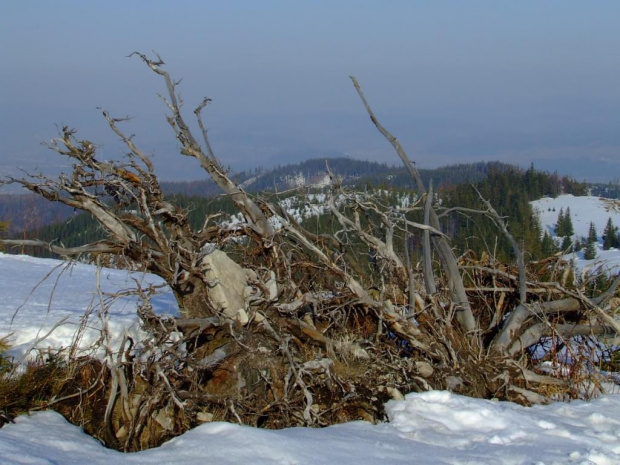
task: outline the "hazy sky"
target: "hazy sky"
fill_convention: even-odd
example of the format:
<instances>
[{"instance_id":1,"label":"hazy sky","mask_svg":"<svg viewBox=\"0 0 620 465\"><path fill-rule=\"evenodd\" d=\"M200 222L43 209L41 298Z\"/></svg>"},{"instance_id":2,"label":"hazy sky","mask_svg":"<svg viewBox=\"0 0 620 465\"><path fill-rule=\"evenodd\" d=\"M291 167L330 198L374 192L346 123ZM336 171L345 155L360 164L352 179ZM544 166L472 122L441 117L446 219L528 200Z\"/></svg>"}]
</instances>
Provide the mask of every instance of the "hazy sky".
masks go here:
<instances>
[{"instance_id":1,"label":"hazy sky","mask_svg":"<svg viewBox=\"0 0 620 465\"><path fill-rule=\"evenodd\" d=\"M380 120L403 142L410 156L425 168L450 163L497 159L568 171L580 178L588 176L595 160L606 178L620 178L620 1L545 0L313 1L240 1L22 0L0 2L0 170L11 174L16 167L49 169L63 160L41 149L40 143L56 135L55 123L73 125L82 137L96 142L110 158L121 152L95 107L104 107L114 115L134 117L127 130L155 156L155 163L168 178L200 178L195 164L174 154L175 141L165 125L165 107L155 94L164 91L163 83L138 60L125 57L134 50L160 53L173 77L184 78L180 89L189 113L207 95L214 100L204 116L219 157L236 168L274 164L335 150L355 158L371 158L394 163L398 160L371 125L347 76L356 75Z\"/></svg>"}]
</instances>

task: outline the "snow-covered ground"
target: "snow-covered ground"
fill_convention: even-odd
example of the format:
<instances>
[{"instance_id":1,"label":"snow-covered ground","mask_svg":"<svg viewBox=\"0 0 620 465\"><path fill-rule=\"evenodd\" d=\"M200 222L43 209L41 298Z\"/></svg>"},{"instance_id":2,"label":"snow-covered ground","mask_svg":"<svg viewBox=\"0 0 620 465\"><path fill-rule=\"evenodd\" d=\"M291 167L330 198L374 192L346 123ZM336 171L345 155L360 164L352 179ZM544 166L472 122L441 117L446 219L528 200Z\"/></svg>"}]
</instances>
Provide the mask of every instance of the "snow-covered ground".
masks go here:
<instances>
[{"instance_id":1,"label":"snow-covered ground","mask_svg":"<svg viewBox=\"0 0 620 465\"><path fill-rule=\"evenodd\" d=\"M594 223L598 234L597 255L594 260L584 260L582 251L565 258L574 259L578 268L582 269L587 266L597 267L602 266L611 272L616 273L620 271L620 249L603 250L603 242L602 235L609 217L615 226L620 226L620 201L600 198L593 196L576 197L572 195L562 195L555 198L545 198L532 202L532 206L538 213L543 230L554 236L554 229L561 208L565 213L569 207L575 234L572 238L588 236L590 222Z\"/></svg>"},{"instance_id":2,"label":"snow-covered ground","mask_svg":"<svg viewBox=\"0 0 620 465\"><path fill-rule=\"evenodd\" d=\"M607 395L589 402L560 403L542 407L525 408L514 404L467 398L445 392L433 391L408 395L405 400L388 402L387 407L389 422L377 425L359 421L322 429L294 428L277 431L264 430L226 423L207 423L155 449L129 454L109 450L54 412L40 412L19 418L0 429L0 464L15 464L113 463L262 464L470 464L620 464L620 395ZM39 343L37 347L69 347L85 311L90 311L87 328L79 343L84 347L98 338L101 322L96 267L81 264L67 265L58 261L0 254L0 337L11 333L12 353L19 357L59 322L64 322ZM114 343L126 329L139 338L135 297L110 298L113 293L135 286L134 278L144 285L162 283L151 275L104 269L98 278L104 299L110 299L108 328ZM176 313L176 306L171 295L165 289L154 298L155 311L162 313ZM575 226L583 214L571 203Z\"/></svg>"},{"instance_id":3,"label":"snow-covered ground","mask_svg":"<svg viewBox=\"0 0 620 465\"><path fill-rule=\"evenodd\" d=\"M79 334L78 347L87 348L100 338L102 325L107 324L111 338L110 345L118 342L126 330L137 339L139 330L136 314L137 297L122 295L116 298L112 295L136 287L136 281L145 289L149 284L162 286L165 282L156 276L140 273L131 273L103 268L98 277L95 266L22 256L9 255L0 253L0 338L10 334L9 340L12 347L9 353L16 359L35 348L41 350L67 348L73 343L78 328L83 324L83 330ZM152 299L154 312L174 314L178 307L171 293L165 288ZM101 311L102 298L107 311L104 315ZM97 290L97 280L100 284L101 295Z\"/></svg>"},{"instance_id":4,"label":"snow-covered ground","mask_svg":"<svg viewBox=\"0 0 620 465\"><path fill-rule=\"evenodd\" d=\"M435 391L407 396L405 400L388 402L389 423L374 425L361 421L320 429L296 428L274 431L223 423L205 424L157 448L132 454L124 454L106 449L96 440L85 435L80 428L69 424L56 412L43 412L17 418L15 422L0 429L0 461L4 464L64 464L68 463L109 464L250 464L254 465L291 464L336 464L340 465L391 464L589 464L611 465L620 463L620 396L606 396L593 401L528 408L512 404L466 398L445 392Z\"/></svg>"}]
</instances>

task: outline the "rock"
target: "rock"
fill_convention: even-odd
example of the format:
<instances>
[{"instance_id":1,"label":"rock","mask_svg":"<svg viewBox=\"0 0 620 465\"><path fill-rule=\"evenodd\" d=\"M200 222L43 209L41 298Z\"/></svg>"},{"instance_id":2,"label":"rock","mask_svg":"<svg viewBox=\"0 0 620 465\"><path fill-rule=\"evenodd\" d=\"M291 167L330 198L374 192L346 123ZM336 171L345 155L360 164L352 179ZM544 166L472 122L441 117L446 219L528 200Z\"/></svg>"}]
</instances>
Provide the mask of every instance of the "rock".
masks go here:
<instances>
[{"instance_id":1,"label":"rock","mask_svg":"<svg viewBox=\"0 0 620 465\"><path fill-rule=\"evenodd\" d=\"M154 417L154 420L161 425L164 430L169 431L174 430L174 419L171 413L168 408L160 409Z\"/></svg>"},{"instance_id":2,"label":"rock","mask_svg":"<svg viewBox=\"0 0 620 465\"><path fill-rule=\"evenodd\" d=\"M359 344L355 343L351 343L348 348L350 352L355 358L370 359L370 356L366 350L362 348Z\"/></svg>"},{"instance_id":3,"label":"rock","mask_svg":"<svg viewBox=\"0 0 620 465\"><path fill-rule=\"evenodd\" d=\"M323 358L319 360L314 360L308 361L303 364L303 369L310 371L317 371L329 374L331 366L333 365L333 361L329 358Z\"/></svg>"},{"instance_id":4,"label":"rock","mask_svg":"<svg viewBox=\"0 0 620 465\"><path fill-rule=\"evenodd\" d=\"M463 379L457 376L448 376L446 379L446 386L449 391L454 392L458 392L458 391L463 385Z\"/></svg>"},{"instance_id":5,"label":"rock","mask_svg":"<svg viewBox=\"0 0 620 465\"><path fill-rule=\"evenodd\" d=\"M212 413L208 412L198 412L196 416L197 421L202 422L200 423L212 422L213 420L214 415Z\"/></svg>"},{"instance_id":6,"label":"rock","mask_svg":"<svg viewBox=\"0 0 620 465\"><path fill-rule=\"evenodd\" d=\"M278 293L278 288L277 284L276 275L274 271L270 271L270 277L265 284L268 294L266 298L272 302L277 300L279 296Z\"/></svg>"},{"instance_id":7,"label":"rock","mask_svg":"<svg viewBox=\"0 0 620 465\"><path fill-rule=\"evenodd\" d=\"M242 267L231 259L226 253L216 249L204 257L202 263L202 269L205 276L212 286L210 290L210 297L212 302L215 307L221 309L225 315L245 325L249 320L246 310L246 298L248 291L246 288L250 287L250 281L257 281L257 275L251 270Z\"/></svg>"},{"instance_id":8,"label":"rock","mask_svg":"<svg viewBox=\"0 0 620 465\"><path fill-rule=\"evenodd\" d=\"M127 436L127 430L125 426L121 426L116 432L115 435L118 440L123 441Z\"/></svg>"},{"instance_id":9,"label":"rock","mask_svg":"<svg viewBox=\"0 0 620 465\"><path fill-rule=\"evenodd\" d=\"M236 314L234 318L236 320L243 325L247 324L249 320L249 318L247 312L243 309L239 309Z\"/></svg>"},{"instance_id":10,"label":"rock","mask_svg":"<svg viewBox=\"0 0 620 465\"><path fill-rule=\"evenodd\" d=\"M386 390L392 399L400 401L405 400L405 398L403 394L396 388L392 387L387 387Z\"/></svg>"},{"instance_id":11,"label":"rock","mask_svg":"<svg viewBox=\"0 0 620 465\"><path fill-rule=\"evenodd\" d=\"M255 285L260 281L257 273L250 269L244 268L231 259L225 252L216 249L204 256L201 265L202 270L211 287L209 292L209 296L214 307L220 309L226 316L244 325L248 323L252 314L250 310L253 303L266 300L277 301L278 297L278 289L275 272L270 271L268 280L261 286ZM266 290L263 296L262 287ZM262 316L258 316L259 320L263 320Z\"/></svg>"},{"instance_id":12,"label":"rock","mask_svg":"<svg viewBox=\"0 0 620 465\"><path fill-rule=\"evenodd\" d=\"M423 377L426 378L431 377L434 371L434 369L428 362L418 361L416 362L415 363L415 368L418 374Z\"/></svg>"}]
</instances>

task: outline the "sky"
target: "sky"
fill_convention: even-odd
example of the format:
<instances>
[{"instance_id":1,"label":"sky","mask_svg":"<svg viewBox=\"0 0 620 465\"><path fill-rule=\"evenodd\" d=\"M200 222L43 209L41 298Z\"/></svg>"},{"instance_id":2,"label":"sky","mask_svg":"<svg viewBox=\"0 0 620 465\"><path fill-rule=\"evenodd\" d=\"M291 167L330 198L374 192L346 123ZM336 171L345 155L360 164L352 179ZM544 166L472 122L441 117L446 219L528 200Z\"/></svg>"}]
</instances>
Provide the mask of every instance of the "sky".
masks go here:
<instances>
[{"instance_id":1,"label":"sky","mask_svg":"<svg viewBox=\"0 0 620 465\"><path fill-rule=\"evenodd\" d=\"M124 152L96 108L103 107L115 116L132 116L125 129L154 158L159 174L170 180L203 178L195 162L178 155L173 134L165 123L166 106L156 95L165 90L162 81L135 58L126 58L131 52L160 53L173 77L184 78L179 88L189 115L205 95L213 99L204 116L216 155L235 170L288 163L302 158L332 154L397 163L395 154L370 123L348 77L355 74L381 122L400 139L411 158L424 168L463 162L497 160L535 166L593 180L620 179L620 61L616 58L620 43L620 3L613 0L590 2L557 0L512 2L491 0L291 1L102 1L57 0L53 2L24 0L2 3L0 10L0 174L15 174L18 168L54 172L61 169L65 160L40 146L57 134L56 124L76 127L79 136L97 143L106 158L118 157Z\"/></svg>"}]
</instances>

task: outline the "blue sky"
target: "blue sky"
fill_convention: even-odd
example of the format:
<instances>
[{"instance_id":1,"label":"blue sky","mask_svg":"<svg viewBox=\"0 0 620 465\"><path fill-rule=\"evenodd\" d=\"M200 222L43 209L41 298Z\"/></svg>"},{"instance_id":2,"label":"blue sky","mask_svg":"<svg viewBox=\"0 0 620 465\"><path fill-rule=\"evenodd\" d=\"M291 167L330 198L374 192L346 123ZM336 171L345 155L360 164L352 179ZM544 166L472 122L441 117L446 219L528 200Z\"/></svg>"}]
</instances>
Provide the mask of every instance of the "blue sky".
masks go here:
<instances>
[{"instance_id":1,"label":"blue sky","mask_svg":"<svg viewBox=\"0 0 620 465\"><path fill-rule=\"evenodd\" d=\"M154 155L162 173L177 179L199 177L193 164L174 155L174 141L164 124L165 107L155 94L164 90L161 82L137 60L125 58L133 50L160 52L173 76L184 78L180 89L189 111L206 95L215 100L205 116L218 155L236 169L276 163L303 156L336 151L352 157L397 162L388 145L373 131L347 77L356 74L379 117L402 141L409 154L422 166L495 159L567 170L585 176L595 163L606 178L620 177L620 59L620 1L456 1L187 1L21 1L3 2L0 8L0 169L9 173L16 167L50 169L62 161L41 149L40 142L55 136L55 124L68 124L78 129L80 135L101 145L107 156L117 156L121 151L95 108L101 106L116 115L134 117L127 129Z\"/></svg>"}]
</instances>

